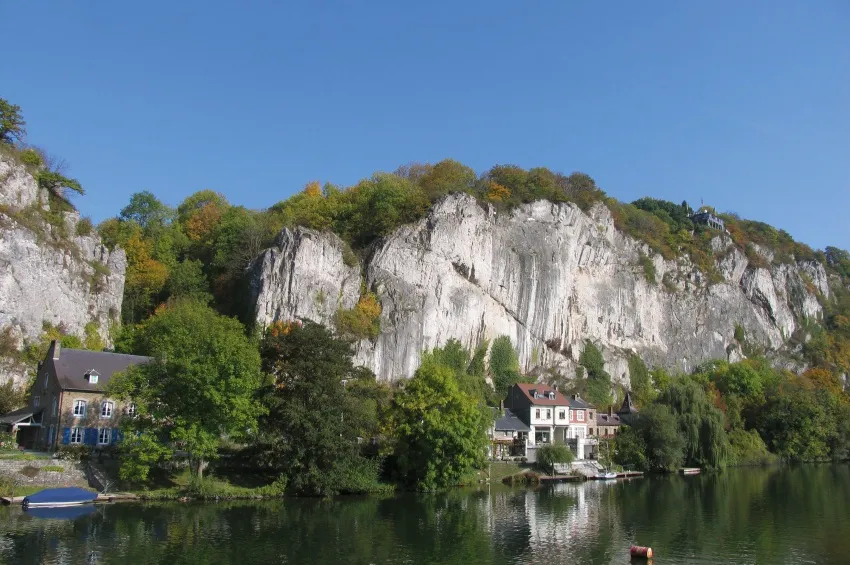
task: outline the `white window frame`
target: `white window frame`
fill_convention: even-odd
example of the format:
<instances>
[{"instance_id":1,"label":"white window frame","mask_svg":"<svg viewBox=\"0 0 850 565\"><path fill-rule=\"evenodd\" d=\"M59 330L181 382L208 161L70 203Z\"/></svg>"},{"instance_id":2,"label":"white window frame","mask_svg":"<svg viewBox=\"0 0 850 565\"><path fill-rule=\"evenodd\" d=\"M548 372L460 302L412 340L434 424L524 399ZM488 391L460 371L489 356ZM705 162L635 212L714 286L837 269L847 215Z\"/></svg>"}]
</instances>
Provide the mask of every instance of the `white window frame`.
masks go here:
<instances>
[{"instance_id":1,"label":"white window frame","mask_svg":"<svg viewBox=\"0 0 850 565\"><path fill-rule=\"evenodd\" d=\"M127 405L126 412L127 416L131 417L131 418L136 416L136 405L133 401Z\"/></svg>"},{"instance_id":2,"label":"white window frame","mask_svg":"<svg viewBox=\"0 0 850 565\"><path fill-rule=\"evenodd\" d=\"M83 443L84 437L84 428L80 427L72 427L70 430L69 440L69 444L78 445Z\"/></svg>"},{"instance_id":3,"label":"white window frame","mask_svg":"<svg viewBox=\"0 0 850 565\"><path fill-rule=\"evenodd\" d=\"M101 402L101 409L100 418L107 419L112 417L114 413L114 402L109 400L105 400Z\"/></svg>"},{"instance_id":4,"label":"white window frame","mask_svg":"<svg viewBox=\"0 0 850 565\"><path fill-rule=\"evenodd\" d=\"M111 443L112 435L112 428L108 428L98 428L98 445L108 445ZM101 440L104 433L106 434L106 441Z\"/></svg>"},{"instance_id":5,"label":"white window frame","mask_svg":"<svg viewBox=\"0 0 850 565\"><path fill-rule=\"evenodd\" d=\"M564 410L559 410L558 415L559 420L564 420L566 417L567 412Z\"/></svg>"},{"instance_id":6,"label":"white window frame","mask_svg":"<svg viewBox=\"0 0 850 565\"><path fill-rule=\"evenodd\" d=\"M578 410L577 413L577 420L581 422L584 422L584 411L582 410Z\"/></svg>"},{"instance_id":7,"label":"white window frame","mask_svg":"<svg viewBox=\"0 0 850 565\"><path fill-rule=\"evenodd\" d=\"M546 418L547 420L551 419L551 413L552 415L551 409L546 409Z\"/></svg>"},{"instance_id":8,"label":"white window frame","mask_svg":"<svg viewBox=\"0 0 850 565\"><path fill-rule=\"evenodd\" d=\"M52 416L56 416L58 413L58 398L54 396L52 406Z\"/></svg>"},{"instance_id":9,"label":"white window frame","mask_svg":"<svg viewBox=\"0 0 850 565\"><path fill-rule=\"evenodd\" d=\"M88 401L81 399L75 399L73 409L73 416L80 418L85 417L87 412L87 407ZM78 410L78 406L82 406L82 411Z\"/></svg>"},{"instance_id":10,"label":"white window frame","mask_svg":"<svg viewBox=\"0 0 850 565\"><path fill-rule=\"evenodd\" d=\"M34 395L33 398L33 406L34 408L38 408L40 405L40 396L38 395Z\"/></svg>"},{"instance_id":11,"label":"white window frame","mask_svg":"<svg viewBox=\"0 0 850 565\"><path fill-rule=\"evenodd\" d=\"M572 421L573 419L573 415L574 413L572 409L569 409L568 412L568 417L569 421Z\"/></svg>"},{"instance_id":12,"label":"white window frame","mask_svg":"<svg viewBox=\"0 0 850 565\"><path fill-rule=\"evenodd\" d=\"M537 409L535 409L535 417L536 419L540 419L542 417L540 416L541 412L539 408Z\"/></svg>"},{"instance_id":13,"label":"white window frame","mask_svg":"<svg viewBox=\"0 0 850 565\"><path fill-rule=\"evenodd\" d=\"M43 388L47 388L49 377L49 373L45 372L43 376Z\"/></svg>"}]
</instances>

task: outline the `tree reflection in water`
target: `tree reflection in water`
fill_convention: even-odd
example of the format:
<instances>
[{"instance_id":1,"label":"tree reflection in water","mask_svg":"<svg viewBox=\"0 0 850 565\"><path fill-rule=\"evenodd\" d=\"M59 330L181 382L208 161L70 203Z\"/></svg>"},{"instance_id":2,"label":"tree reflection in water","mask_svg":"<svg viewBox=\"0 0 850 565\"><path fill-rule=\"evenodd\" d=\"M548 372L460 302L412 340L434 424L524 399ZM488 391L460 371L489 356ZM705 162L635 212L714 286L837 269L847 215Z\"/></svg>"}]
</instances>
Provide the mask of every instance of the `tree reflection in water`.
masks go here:
<instances>
[{"instance_id":1,"label":"tree reflection in water","mask_svg":"<svg viewBox=\"0 0 850 565\"><path fill-rule=\"evenodd\" d=\"M649 478L627 482L593 482L527 490L496 486L430 495L407 494L384 498L373 497L259 502L119 504L98 507L94 514L74 521L40 520L10 506L0 510L0 563L200 564L247 565L258 563L494 564L543 563L628 564L627 548L632 542L652 546L663 563L846 563L850 548L850 465L824 465L763 469L733 469L719 475Z\"/></svg>"}]
</instances>

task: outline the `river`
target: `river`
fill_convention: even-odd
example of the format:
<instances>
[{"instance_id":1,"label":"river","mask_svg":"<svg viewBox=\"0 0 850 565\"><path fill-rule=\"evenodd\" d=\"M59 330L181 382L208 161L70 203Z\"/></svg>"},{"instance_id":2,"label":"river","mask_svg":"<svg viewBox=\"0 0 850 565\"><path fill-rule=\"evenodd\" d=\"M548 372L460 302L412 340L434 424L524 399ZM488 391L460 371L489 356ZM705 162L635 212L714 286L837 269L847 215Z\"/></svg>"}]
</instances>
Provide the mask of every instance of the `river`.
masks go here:
<instances>
[{"instance_id":1,"label":"river","mask_svg":"<svg viewBox=\"0 0 850 565\"><path fill-rule=\"evenodd\" d=\"M633 543L651 546L656 553L655 564L850 564L850 464L787 467L732 469L718 475L655 477L627 481L566 484L534 490L512 489L498 485L431 495L406 494L384 498L352 497L325 501L300 499L258 502L113 504L95 507L92 513L75 519L58 520L33 517L16 507L0 508L0 562L11 564L274 564L547 564L576 563L583 564L629 564L628 547Z\"/></svg>"}]
</instances>

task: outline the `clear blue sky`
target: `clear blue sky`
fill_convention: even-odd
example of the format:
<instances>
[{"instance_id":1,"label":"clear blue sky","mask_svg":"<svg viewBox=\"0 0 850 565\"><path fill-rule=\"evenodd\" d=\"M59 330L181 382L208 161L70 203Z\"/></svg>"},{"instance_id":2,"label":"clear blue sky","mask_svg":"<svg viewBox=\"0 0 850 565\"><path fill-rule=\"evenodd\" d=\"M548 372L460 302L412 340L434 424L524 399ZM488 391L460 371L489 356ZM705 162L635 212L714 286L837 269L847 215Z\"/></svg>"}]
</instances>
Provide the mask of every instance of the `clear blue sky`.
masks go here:
<instances>
[{"instance_id":1,"label":"clear blue sky","mask_svg":"<svg viewBox=\"0 0 850 565\"><path fill-rule=\"evenodd\" d=\"M348 185L379 170L393 171L399 164L453 157L482 172L497 162L589 173L611 195L627 201L643 196L708 203L788 230L797 239L818 247L831 244L850 249L850 2L844 0L653 1L451 2L293 2L153 1L139 2L8 0L0 3L4 50L0 96L24 107L30 141L66 158L89 193L76 204L97 221L116 214L134 191L150 190L172 205L198 189L215 188L235 203L258 209L275 203L314 179Z\"/></svg>"}]
</instances>

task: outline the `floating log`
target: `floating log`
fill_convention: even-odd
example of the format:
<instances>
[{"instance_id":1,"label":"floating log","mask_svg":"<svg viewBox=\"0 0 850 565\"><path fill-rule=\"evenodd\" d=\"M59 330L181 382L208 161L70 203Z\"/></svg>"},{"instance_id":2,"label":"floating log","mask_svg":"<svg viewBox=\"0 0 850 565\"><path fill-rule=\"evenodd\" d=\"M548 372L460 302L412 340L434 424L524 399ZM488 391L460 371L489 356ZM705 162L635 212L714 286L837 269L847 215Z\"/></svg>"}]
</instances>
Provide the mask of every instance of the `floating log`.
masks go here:
<instances>
[{"instance_id":1,"label":"floating log","mask_svg":"<svg viewBox=\"0 0 850 565\"><path fill-rule=\"evenodd\" d=\"M649 559L653 557L653 552L651 547L632 545L630 549L630 555L633 557L639 557Z\"/></svg>"}]
</instances>

